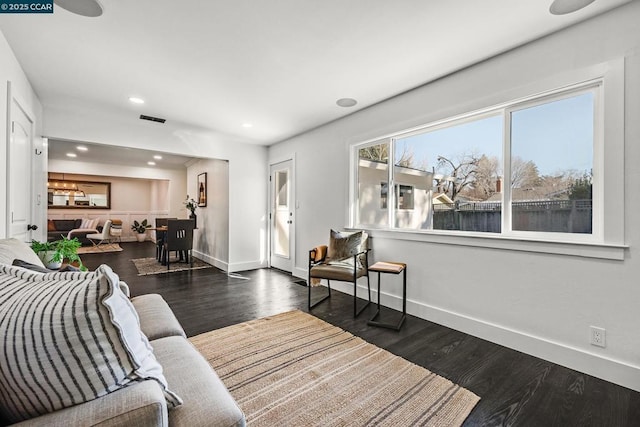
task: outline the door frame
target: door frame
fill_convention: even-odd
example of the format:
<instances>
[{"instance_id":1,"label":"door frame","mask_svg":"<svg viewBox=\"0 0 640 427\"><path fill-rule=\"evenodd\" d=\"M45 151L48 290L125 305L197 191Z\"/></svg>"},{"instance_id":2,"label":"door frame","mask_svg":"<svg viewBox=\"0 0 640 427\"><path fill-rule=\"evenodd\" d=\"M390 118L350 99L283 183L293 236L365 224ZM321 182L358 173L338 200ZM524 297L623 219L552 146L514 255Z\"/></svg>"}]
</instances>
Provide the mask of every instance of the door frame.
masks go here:
<instances>
[{"instance_id":1,"label":"door frame","mask_svg":"<svg viewBox=\"0 0 640 427\"><path fill-rule=\"evenodd\" d=\"M271 169L279 164L289 161L291 161L291 171L289 179L290 189L290 194L291 212L293 212L292 221L290 228L290 246L289 250L291 262L291 275L296 268L296 237L297 209L298 207L296 195L296 156L295 152L290 155L279 158L271 159L269 161L267 182L268 182L267 214L266 216L268 223L267 231L268 235L268 267L272 268L273 227L272 216L271 218L273 203L275 181L272 180L271 173Z\"/></svg>"}]
</instances>

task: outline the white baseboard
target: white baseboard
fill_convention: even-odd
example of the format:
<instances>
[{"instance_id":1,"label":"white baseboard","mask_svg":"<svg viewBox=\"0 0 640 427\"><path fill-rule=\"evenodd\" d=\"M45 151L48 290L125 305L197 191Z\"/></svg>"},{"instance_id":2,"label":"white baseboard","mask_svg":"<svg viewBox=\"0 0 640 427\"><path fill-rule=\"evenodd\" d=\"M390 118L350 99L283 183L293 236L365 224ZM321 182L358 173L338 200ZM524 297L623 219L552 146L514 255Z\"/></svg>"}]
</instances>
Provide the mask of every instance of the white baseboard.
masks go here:
<instances>
[{"instance_id":1,"label":"white baseboard","mask_svg":"<svg viewBox=\"0 0 640 427\"><path fill-rule=\"evenodd\" d=\"M230 272L235 272L251 270L263 268L267 267L266 261L262 262L258 260L254 261L250 261L237 263L230 263L227 272L232 273Z\"/></svg>"},{"instance_id":2,"label":"white baseboard","mask_svg":"<svg viewBox=\"0 0 640 427\"><path fill-rule=\"evenodd\" d=\"M228 273L229 266L227 262L223 261L211 256L196 250L192 250L194 257L200 259L205 262L210 264Z\"/></svg>"},{"instance_id":3,"label":"white baseboard","mask_svg":"<svg viewBox=\"0 0 640 427\"><path fill-rule=\"evenodd\" d=\"M640 392L640 366L632 365L623 361L607 358L580 348L577 348L495 324L412 300L407 300L407 313L412 315L477 337L554 363ZM381 305L401 311L402 303L401 297L382 292ZM352 295L353 286L346 282L332 281L332 288L347 294ZM367 291L366 284L358 283L358 297L365 297ZM372 285L372 301L377 301L377 293Z\"/></svg>"},{"instance_id":4,"label":"white baseboard","mask_svg":"<svg viewBox=\"0 0 640 427\"><path fill-rule=\"evenodd\" d=\"M299 267L294 267L292 273L293 276L302 279L307 280L308 278L308 273L306 269L298 268Z\"/></svg>"}]
</instances>

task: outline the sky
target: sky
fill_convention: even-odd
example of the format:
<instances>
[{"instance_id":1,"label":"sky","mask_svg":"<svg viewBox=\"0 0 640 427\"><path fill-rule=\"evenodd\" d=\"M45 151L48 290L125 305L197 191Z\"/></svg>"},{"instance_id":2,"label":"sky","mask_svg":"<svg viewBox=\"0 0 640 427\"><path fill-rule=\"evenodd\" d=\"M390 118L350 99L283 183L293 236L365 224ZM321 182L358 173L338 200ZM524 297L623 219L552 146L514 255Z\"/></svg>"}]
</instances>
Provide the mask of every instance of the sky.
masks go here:
<instances>
[{"instance_id":1,"label":"sky","mask_svg":"<svg viewBox=\"0 0 640 427\"><path fill-rule=\"evenodd\" d=\"M580 172L590 172L593 164L593 124L594 94L590 92L512 112L512 157L518 156L526 161L531 160L538 166L539 175L553 175L566 170L574 170ZM502 114L405 138L401 138L396 141L396 153L402 153L404 146L413 151L416 163L420 165L426 163L426 171L437 166L437 156L443 156L455 162L464 153L492 156L502 159Z\"/></svg>"}]
</instances>

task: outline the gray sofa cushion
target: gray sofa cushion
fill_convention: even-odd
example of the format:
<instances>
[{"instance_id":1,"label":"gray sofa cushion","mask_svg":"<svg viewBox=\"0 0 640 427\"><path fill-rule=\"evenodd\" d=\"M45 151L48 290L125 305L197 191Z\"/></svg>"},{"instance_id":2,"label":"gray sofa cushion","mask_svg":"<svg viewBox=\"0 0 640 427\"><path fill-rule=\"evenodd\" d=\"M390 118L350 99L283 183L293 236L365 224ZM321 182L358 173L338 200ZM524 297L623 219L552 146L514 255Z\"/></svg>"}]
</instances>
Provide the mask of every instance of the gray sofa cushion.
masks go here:
<instances>
[{"instance_id":1,"label":"gray sofa cushion","mask_svg":"<svg viewBox=\"0 0 640 427\"><path fill-rule=\"evenodd\" d=\"M151 341L155 355L164 368L164 375L174 391L182 397L183 405L169 411L169 424L174 427L222 426L226 427L246 425L244 415L222 382L204 358L193 346L189 341L181 337L167 337Z\"/></svg>"},{"instance_id":2,"label":"gray sofa cushion","mask_svg":"<svg viewBox=\"0 0 640 427\"><path fill-rule=\"evenodd\" d=\"M164 299L159 294L147 294L132 298L131 301L139 316L141 330L149 340L153 340L170 336L177 336L186 337L185 333L172 311Z\"/></svg>"},{"instance_id":3,"label":"gray sofa cushion","mask_svg":"<svg viewBox=\"0 0 640 427\"><path fill-rule=\"evenodd\" d=\"M24 421L13 426L20 427L60 427L83 426L118 427L132 426L141 427L168 427L167 407L164 395L160 386L157 382L149 380L137 383L109 394L101 398Z\"/></svg>"}]
</instances>

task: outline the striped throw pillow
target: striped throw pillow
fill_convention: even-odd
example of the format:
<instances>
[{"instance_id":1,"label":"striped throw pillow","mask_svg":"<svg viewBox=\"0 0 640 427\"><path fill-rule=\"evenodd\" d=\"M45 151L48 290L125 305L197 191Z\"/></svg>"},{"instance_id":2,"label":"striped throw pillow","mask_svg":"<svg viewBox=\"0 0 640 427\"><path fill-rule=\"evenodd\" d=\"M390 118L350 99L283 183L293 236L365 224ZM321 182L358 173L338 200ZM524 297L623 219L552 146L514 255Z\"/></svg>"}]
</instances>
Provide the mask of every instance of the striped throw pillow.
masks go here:
<instances>
[{"instance_id":1,"label":"striped throw pillow","mask_svg":"<svg viewBox=\"0 0 640 427\"><path fill-rule=\"evenodd\" d=\"M3 341L0 353L0 409L4 418L11 422L16 422L95 399L126 386L132 382L149 379L157 381L164 390L169 408L181 405L181 399L169 390L160 365L156 360L149 342L140 329L138 316L129 300L120 289L118 276L106 265L101 266L92 274L75 272L42 274L12 266L0 265L0 337Z\"/></svg>"},{"instance_id":2,"label":"striped throw pillow","mask_svg":"<svg viewBox=\"0 0 640 427\"><path fill-rule=\"evenodd\" d=\"M91 219L87 218L82 220L79 228L82 229L95 229L98 225L100 220L99 218L95 219Z\"/></svg>"},{"instance_id":3,"label":"striped throw pillow","mask_svg":"<svg viewBox=\"0 0 640 427\"><path fill-rule=\"evenodd\" d=\"M32 277L35 275L27 274L25 273L29 272L35 273L40 275L40 280L79 280L96 277L96 271L57 270L59 271L49 270L43 267L42 268L48 272L44 273L38 269L34 269L24 265L25 262L17 259L12 263L12 267L19 267L17 268L7 269L8 266L0 265L0 273L8 273L14 275L20 274L23 277ZM118 283L121 291L130 299L130 290L126 282L120 280ZM41 276L46 273L46 277Z\"/></svg>"}]
</instances>

